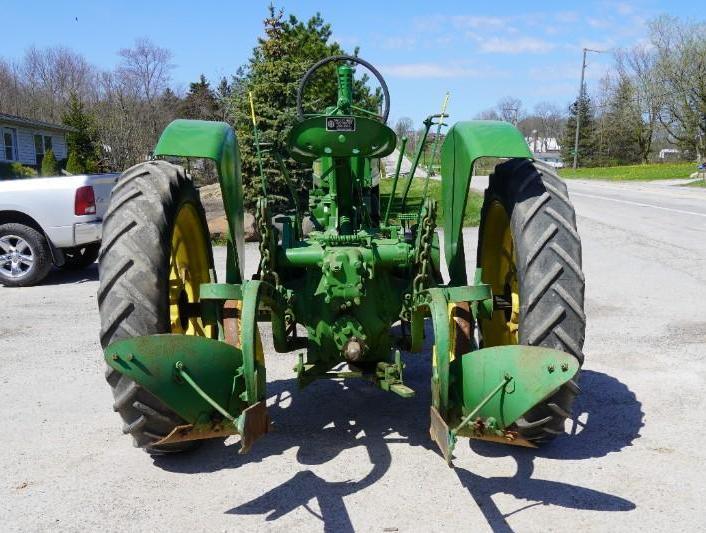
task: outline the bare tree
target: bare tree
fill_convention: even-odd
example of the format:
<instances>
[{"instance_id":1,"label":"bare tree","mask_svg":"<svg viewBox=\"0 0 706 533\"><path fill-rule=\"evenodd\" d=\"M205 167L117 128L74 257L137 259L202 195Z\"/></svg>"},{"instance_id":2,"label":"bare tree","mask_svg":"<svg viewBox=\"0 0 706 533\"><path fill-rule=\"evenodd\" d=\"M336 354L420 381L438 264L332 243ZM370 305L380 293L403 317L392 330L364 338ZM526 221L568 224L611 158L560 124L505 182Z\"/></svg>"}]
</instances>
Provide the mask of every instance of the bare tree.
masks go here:
<instances>
[{"instance_id":1,"label":"bare tree","mask_svg":"<svg viewBox=\"0 0 706 533\"><path fill-rule=\"evenodd\" d=\"M0 58L0 112L12 114L20 114L21 99L22 93L22 89L19 76L17 72L17 66Z\"/></svg>"},{"instance_id":2,"label":"bare tree","mask_svg":"<svg viewBox=\"0 0 706 533\"><path fill-rule=\"evenodd\" d=\"M147 39L137 39L134 48L120 50L119 55L122 59L115 71L103 73L100 77L101 100L96 108L99 115L100 134L110 166L114 168L124 168L146 158L156 142L160 133L169 121L173 119L176 107L173 103L174 93L169 89L171 52L155 45ZM165 100L170 100L169 105L165 105Z\"/></svg>"},{"instance_id":3,"label":"bare tree","mask_svg":"<svg viewBox=\"0 0 706 533\"><path fill-rule=\"evenodd\" d=\"M641 117L635 132L636 138L639 148L641 161L646 163L649 157L663 102L662 88L660 86L656 72L656 56L651 50L644 46L638 46L628 50L621 50L616 53L617 68L620 77L629 79L634 87L634 101L635 113Z\"/></svg>"},{"instance_id":4,"label":"bare tree","mask_svg":"<svg viewBox=\"0 0 706 533\"><path fill-rule=\"evenodd\" d=\"M492 109L486 109L479 112L474 116L474 120L501 120L500 116L496 110L491 108Z\"/></svg>"},{"instance_id":5,"label":"bare tree","mask_svg":"<svg viewBox=\"0 0 706 533\"><path fill-rule=\"evenodd\" d=\"M133 48L127 48L119 50L119 56L123 59L117 71L124 83L132 84L137 90L139 95L147 101L151 103L166 90L170 80L170 72L173 67L169 62L172 56L171 52L167 49L156 46L149 38L140 38L136 40Z\"/></svg>"},{"instance_id":6,"label":"bare tree","mask_svg":"<svg viewBox=\"0 0 706 533\"><path fill-rule=\"evenodd\" d=\"M508 96L499 100L496 107L501 120L517 125L524 116L524 112L522 106L522 101L517 98Z\"/></svg>"},{"instance_id":7,"label":"bare tree","mask_svg":"<svg viewBox=\"0 0 706 533\"><path fill-rule=\"evenodd\" d=\"M411 118L407 117L401 117L395 122L394 130L399 138L405 136L409 137L409 136L413 131L413 122Z\"/></svg>"},{"instance_id":8,"label":"bare tree","mask_svg":"<svg viewBox=\"0 0 706 533\"><path fill-rule=\"evenodd\" d=\"M542 144L541 149L545 151L550 149L549 143L551 143L551 139L558 140L562 134L563 125L565 121L565 117L560 108L555 104L548 102L540 102L534 106L534 115L538 120L539 125L537 129Z\"/></svg>"},{"instance_id":9,"label":"bare tree","mask_svg":"<svg viewBox=\"0 0 706 533\"><path fill-rule=\"evenodd\" d=\"M662 16L652 22L650 26L652 44L655 50L655 63L653 71L662 90L660 122L667 130L671 138L684 148L695 150L699 159L703 158L706 153L706 23L684 22L671 16Z\"/></svg>"},{"instance_id":10,"label":"bare tree","mask_svg":"<svg viewBox=\"0 0 706 533\"><path fill-rule=\"evenodd\" d=\"M54 122L60 122L63 109L71 94L75 94L83 100L93 93L95 70L82 56L64 47L52 47L40 49L32 47L26 51L21 69L21 74L23 83L24 105L22 105L21 113L32 117Z\"/></svg>"}]
</instances>

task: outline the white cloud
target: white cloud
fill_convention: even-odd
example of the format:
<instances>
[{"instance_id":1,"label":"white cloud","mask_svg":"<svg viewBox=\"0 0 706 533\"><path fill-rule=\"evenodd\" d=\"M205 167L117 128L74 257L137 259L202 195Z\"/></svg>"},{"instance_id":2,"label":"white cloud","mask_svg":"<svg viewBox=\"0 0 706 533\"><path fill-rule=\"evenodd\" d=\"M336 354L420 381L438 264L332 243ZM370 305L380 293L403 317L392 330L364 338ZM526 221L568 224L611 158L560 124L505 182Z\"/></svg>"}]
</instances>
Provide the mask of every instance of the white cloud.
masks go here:
<instances>
[{"instance_id":1,"label":"white cloud","mask_svg":"<svg viewBox=\"0 0 706 533\"><path fill-rule=\"evenodd\" d=\"M592 28L601 29L606 29L612 26L613 22L612 18L587 17L586 21Z\"/></svg>"},{"instance_id":2,"label":"white cloud","mask_svg":"<svg viewBox=\"0 0 706 533\"><path fill-rule=\"evenodd\" d=\"M410 78L447 78L480 77L486 78L500 76L503 72L492 68L475 68L462 64L440 64L419 62L421 63L413 63L382 65L380 69L383 74L391 77Z\"/></svg>"},{"instance_id":3,"label":"white cloud","mask_svg":"<svg viewBox=\"0 0 706 533\"><path fill-rule=\"evenodd\" d=\"M391 36L385 38L382 43L382 47L388 49L412 49L415 47L417 40L414 36Z\"/></svg>"},{"instance_id":4,"label":"white cloud","mask_svg":"<svg viewBox=\"0 0 706 533\"><path fill-rule=\"evenodd\" d=\"M509 18L486 16L453 16L451 19L452 25L457 28L488 29L502 29L508 27Z\"/></svg>"},{"instance_id":5,"label":"white cloud","mask_svg":"<svg viewBox=\"0 0 706 533\"><path fill-rule=\"evenodd\" d=\"M510 54L531 53L546 53L551 51L557 46L552 43L538 38L530 37L526 37L509 40L501 38L494 37L487 39L477 39L481 51L488 53Z\"/></svg>"},{"instance_id":6,"label":"white cloud","mask_svg":"<svg viewBox=\"0 0 706 533\"><path fill-rule=\"evenodd\" d=\"M628 15L634 13L635 9L636 8L632 5L628 3L624 2L621 2L614 6L616 10L619 14L624 15Z\"/></svg>"}]
</instances>

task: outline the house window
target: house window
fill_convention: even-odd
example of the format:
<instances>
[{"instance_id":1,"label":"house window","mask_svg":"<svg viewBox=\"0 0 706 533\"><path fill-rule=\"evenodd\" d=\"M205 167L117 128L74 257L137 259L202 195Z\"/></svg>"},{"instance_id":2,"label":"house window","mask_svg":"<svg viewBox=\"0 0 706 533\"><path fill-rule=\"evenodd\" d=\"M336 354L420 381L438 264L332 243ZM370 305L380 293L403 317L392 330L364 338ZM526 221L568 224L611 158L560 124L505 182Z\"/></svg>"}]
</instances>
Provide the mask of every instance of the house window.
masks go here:
<instances>
[{"instance_id":1,"label":"house window","mask_svg":"<svg viewBox=\"0 0 706 533\"><path fill-rule=\"evenodd\" d=\"M9 161L13 161L18 159L17 152L17 141L16 130L8 128L0 128L2 135L2 159Z\"/></svg>"},{"instance_id":2,"label":"house window","mask_svg":"<svg viewBox=\"0 0 706 533\"><path fill-rule=\"evenodd\" d=\"M41 167L42 160L46 151L52 149L52 137L44 135L34 135L34 139L36 158L36 165Z\"/></svg>"}]
</instances>

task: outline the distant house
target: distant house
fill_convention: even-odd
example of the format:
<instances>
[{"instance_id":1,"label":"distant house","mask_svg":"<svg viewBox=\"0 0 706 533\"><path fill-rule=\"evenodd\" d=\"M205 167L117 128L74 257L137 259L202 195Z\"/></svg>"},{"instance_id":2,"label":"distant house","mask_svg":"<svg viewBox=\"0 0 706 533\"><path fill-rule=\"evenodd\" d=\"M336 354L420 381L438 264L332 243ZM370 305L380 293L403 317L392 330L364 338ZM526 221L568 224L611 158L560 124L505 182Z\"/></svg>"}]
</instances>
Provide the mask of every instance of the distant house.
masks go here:
<instances>
[{"instance_id":1,"label":"distant house","mask_svg":"<svg viewBox=\"0 0 706 533\"><path fill-rule=\"evenodd\" d=\"M681 151L678 149L667 148L665 149L660 149L658 157L660 161L676 161L680 159L681 155Z\"/></svg>"},{"instance_id":2,"label":"distant house","mask_svg":"<svg viewBox=\"0 0 706 533\"><path fill-rule=\"evenodd\" d=\"M48 123L8 114L0 113L0 162L18 162L24 165L40 169L43 156L51 148L57 160L67 159L67 151L66 134L75 130L67 126Z\"/></svg>"},{"instance_id":3,"label":"distant house","mask_svg":"<svg viewBox=\"0 0 706 533\"><path fill-rule=\"evenodd\" d=\"M564 164L561 157L560 148L559 144L556 138L552 137L535 137L526 137L526 141L531 149L536 160L542 161L555 168L563 168Z\"/></svg>"}]
</instances>

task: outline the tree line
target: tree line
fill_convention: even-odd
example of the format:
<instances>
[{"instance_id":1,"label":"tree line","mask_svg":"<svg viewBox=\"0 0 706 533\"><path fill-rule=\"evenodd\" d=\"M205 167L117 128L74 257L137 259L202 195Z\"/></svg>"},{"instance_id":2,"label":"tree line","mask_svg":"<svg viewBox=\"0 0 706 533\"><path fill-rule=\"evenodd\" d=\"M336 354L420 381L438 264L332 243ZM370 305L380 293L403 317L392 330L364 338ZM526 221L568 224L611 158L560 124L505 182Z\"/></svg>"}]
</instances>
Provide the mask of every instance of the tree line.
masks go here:
<instances>
[{"instance_id":1,"label":"tree line","mask_svg":"<svg viewBox=\"0 0 706 533\"><path fill-rule=\"evenodd\" d=\"M222 120L234 125L239 138L248 202L252 203L260 176L253 140L249 98L252 94L263 143L273 148L284 143L289 126L294 122L297 83L309 66L325 56L346 53L332 38L331 27L318 14L304 21L270 6L263 22L264 34L257 42L247 63L231 76L213 84L202 75L184 91L177 90L172 78L172 53L145 38L136 40L132 47L119 50L116 68L105 70L90 64L82 55L65 47L29 48L19 60L0 59L0 112L72 126L76 131L68 135L69 159L63 163L71 171L120 171L148 157L162 129L175 118ZM579 162L582 166L635 163L654 159L661 148L676 146L684 158L702 158L706 151L706 25L664 16L650 22L648 42L640 46L615 52L615 68L594 90L573 102L568 109L555 102L542 102L528 112L519 98L505 97L493 108L478 113L475 118L505 120L516 124L538 149L550 150L550 139L558 139L565 162L573 159L576 117L580 115ZM336 81L332 65L315 78L304 98L309 111L336 101ZM264 172L271 193L284 202L290 192L270 150L264 151ZM366 76L357 82L358 104L375 111L381 99L380 90L371 88ZM307 174L302 166L288 159L285 163L299 193L307 190ZM410 119L403 117L394 125L399 134L410 137L409 148L414 149L419 133ZM214 176L207 165L198 167L205 180Z\"/></svg>"},{"instance_id":2,"label":"tree line","mask_svg":"<svg viewBox=\"0 0 706 533\"><path fill-rule=\"evenodd\" d=\"M283 144L296 115L296 93L299 81L309 67L326 56L346 54L345 50L331 38L331 28L318 13L304 22L270 5L263 21L264 36L259 38L248 62L228 78L223 78L213 87L203 74L182 94L176 89L171 77L172 53L145 38L137 40L132 47L119 50L117 67L104 71L92 65L80 54L64 47L30 48L19 61L0 60L0 112L71 126L77 131L68 135L69 159L65 164L69 171L121 171L148 157L164 127L175 118L227 121L235 128L239 141L247 203L251 206L260 187L259 166L255 152L250 102L252 96L263 148L263 166L269 194L277 201L284 202L291 193L271 151ZM305 111L320 110L336 102L337 88L335 66L330 64L312 79L304 96ZM376 112L381 100L380 88L370 88L366 74L355 80L356 105ZM304 193L311 178L300 163L284 158L296 192ZM216 179L211 165L201 162L190 167L202 182Z\"/></svg>"},{"instance_id":3,"label":"tree line","mask_svg":"<svg viewBox=\"0 0 706 533\"><path fill-rule=\"evenodd\" d=\"M70 171L114 171L124 169L146 157L163 128L178 115L196 118L223 118L230 85L223 79L215 92L203 77L191 85L186 95L177 95L171 85L171 52L145 39L137 39L133 47L118 50L119 64L112 70L101 70L91 64L80 54L64 47L30 48L19 61L0 60L0 111L11 114L74 127L76 132L68 134L69 161L65 163Z\"/></svg>"}]
</instances>

